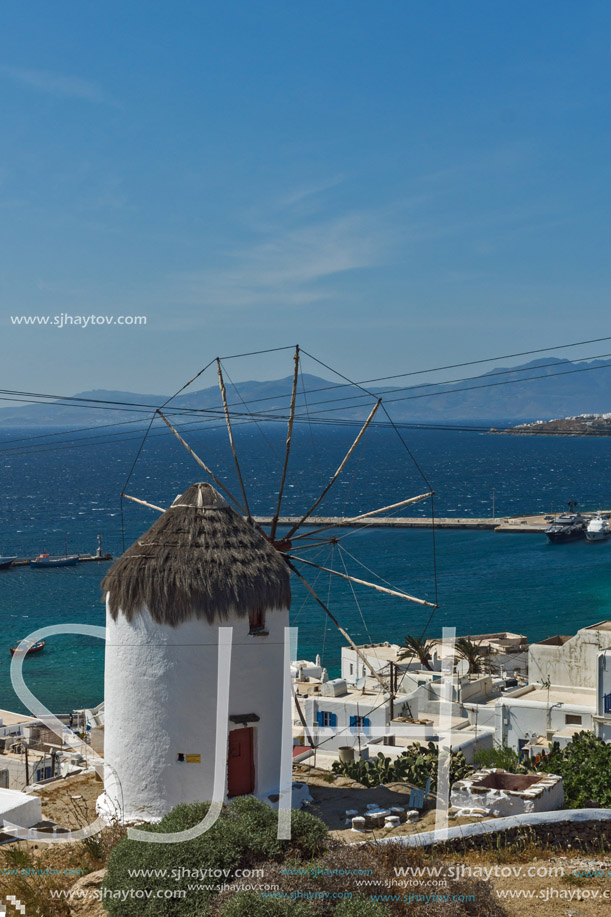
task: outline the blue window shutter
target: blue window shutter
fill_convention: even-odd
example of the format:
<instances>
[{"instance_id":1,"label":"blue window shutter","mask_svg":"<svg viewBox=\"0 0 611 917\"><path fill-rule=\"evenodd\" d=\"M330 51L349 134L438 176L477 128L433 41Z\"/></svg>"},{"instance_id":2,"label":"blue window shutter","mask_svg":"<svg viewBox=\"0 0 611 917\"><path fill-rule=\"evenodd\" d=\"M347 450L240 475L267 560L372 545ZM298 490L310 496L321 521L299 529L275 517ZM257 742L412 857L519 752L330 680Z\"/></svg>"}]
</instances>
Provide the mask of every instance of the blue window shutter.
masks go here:
<instances>
[{"instance_id":1,"label":"blue window shutter","mask_svg":"<svg viewBox=\"0 0 611 917\"><path fill-rule=\"evenodd\" d=\"M318 711L316 715L317 723L319 727L322 727L323 723L323 715L322 711Z\"/></svg>"},{"instance_id":2,"label":"blue window shutter","mask_svg":"<svg viewBox=\"0 0 611 917\"><path fill-rule=\"evenodd\" d=\"M330 713L330 726L334 728L337 724L337 715L334 713Z\"/></svg>"},{"instance_id":3,"label":"blue window shutter","mask_svg":"<svg viewBox=\"0 0 611 917\"><path fill-rule=\"evenodd\" d=\"M370 724L370 719L367 717L363 717L363 721L362 719L363 724L363 728L369 728Z\"/></svg>"},{"instance_id":4,"label":"blue window shutter","mask_svg":"<svg viewBox=\"0 0 611 917\"><path fill-rule=\"evenodd\" d=\"M357 716L351 715L350 718L349 722L350 728L352 728L356 727L357 723Z\"/></svg>"}]
</instances>

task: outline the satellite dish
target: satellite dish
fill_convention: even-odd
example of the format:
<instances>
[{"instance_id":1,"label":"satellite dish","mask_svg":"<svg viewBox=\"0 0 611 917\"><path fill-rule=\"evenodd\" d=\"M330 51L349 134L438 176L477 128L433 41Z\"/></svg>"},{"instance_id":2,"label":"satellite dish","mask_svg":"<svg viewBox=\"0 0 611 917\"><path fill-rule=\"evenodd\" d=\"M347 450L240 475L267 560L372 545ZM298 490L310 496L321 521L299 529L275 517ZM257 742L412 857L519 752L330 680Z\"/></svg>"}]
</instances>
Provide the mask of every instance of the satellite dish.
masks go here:
<instances>
[{"instance_id":1,"label":"satellite dish","mask_svg":"<svg viewBox=\"0 0 611 917\"><path fill-rule=\"evenodd\" d=\"M459 659L456 664L456 672L459 676L463 676L467 674L469 670L469 662L465 659Z\"/></svg>"},{"instance_id":2,"label":"satellite dish","mask_svg":"<svg viewBox=\"0 0 611 917\"><path fill-rule=\"evenodd\" d=\"M355 686L358 690L362 690L365 688L366 684L366 677L362 677L355 680Z\"/></svg>"}]
</instances>

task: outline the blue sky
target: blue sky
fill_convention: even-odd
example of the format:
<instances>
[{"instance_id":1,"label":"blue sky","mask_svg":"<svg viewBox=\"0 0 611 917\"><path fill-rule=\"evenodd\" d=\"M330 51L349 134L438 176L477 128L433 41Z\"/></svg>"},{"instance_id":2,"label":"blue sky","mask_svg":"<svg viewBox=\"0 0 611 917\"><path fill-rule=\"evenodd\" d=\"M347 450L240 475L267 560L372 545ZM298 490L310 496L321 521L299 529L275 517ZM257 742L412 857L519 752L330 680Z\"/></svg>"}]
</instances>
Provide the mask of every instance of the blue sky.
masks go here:
<instances>
[{"instance_id":1,"label":"blue sky","mask_svg":"<svg viewBox=\"0 0 611 917\"><path fill-rule=\"evenodd\" d=\"M37 2L0 7L0 387L68 393L95 387L160 393L173 390L213 356L298 343L354 378L361 379L608 334L609 275L611 11L603 2L364 2L360 0L223 2ZM11 325L10 316L63 314L147 315L146 328L36 328ZM273 378L291 371L285 354L235 364L235 378Z\"/></svg>"}]
</instances>

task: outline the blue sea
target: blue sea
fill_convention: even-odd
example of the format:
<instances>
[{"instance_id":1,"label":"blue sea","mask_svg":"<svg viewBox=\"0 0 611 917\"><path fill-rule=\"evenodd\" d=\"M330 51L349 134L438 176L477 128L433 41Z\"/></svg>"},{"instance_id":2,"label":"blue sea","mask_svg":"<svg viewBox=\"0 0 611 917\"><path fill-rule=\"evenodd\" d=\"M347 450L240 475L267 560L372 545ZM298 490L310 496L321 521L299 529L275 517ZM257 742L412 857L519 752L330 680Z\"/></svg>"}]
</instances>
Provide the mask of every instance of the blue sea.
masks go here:
<instances>
[{"instance_id":1,"label":"blue sea","mask_svg":"<svg viewBox=\"0 0 611 917\"><path fill-rule=\"evenodd\" d=\"M456 626L458 634L513 630L536 640L574 630L608 617L611 594L611 543L550 545L543 534L502 534L480 531L432 531L361 529L336 531L338 545L321 544L301 553L319 564L382 584L386 583L439 604L436 611L355 586L310 567L306 577L356 641L401 641L406 634L439 635L443 626ZM582 510L611 506L609 450L605 438L511 437L449 431L407 430L398 435L386 427L369 432L316 512L321 515L356 514L434 489L437 516L492 516L493 489L496 515L559 511L573 498ZM104 549L116 556L155 521L156 512L126 502L121 513L120 494L142 442L142 429L135 425L60 437L51 431L13 430L1 434L0 554L32 556L41 552L95 552L97 534L102 536ZM9 682L10 646L38 628L57 623L105 624L100 582L109 564L93 563L47 571L22 567L1 571L0 708L24 710ZM52 710L61 714L103 699L103 642L86 636L50 637L43 653L25 660L24 671L29 688ZM306 512L339 465L355 434L354 427L317 425L296 428L282 512L288 516ZM207 477L172 435L154 426L140 453L125 491L165 508L194 481ZM286 433L279 425L261 427L251 424L236 429L236 441L252 513L270 515L275 507ZM338 673L341 637L298 581L293 583L292 623L299 627L299 655L307 659L320 652L332 675ZM184 432L193 448L234 494L240 493L225 432L216 425L185 424ZM430 514L429 500L399 511L399 515ZM331 532L312 539L325 542Z\"/></svg>"}]
</instances>

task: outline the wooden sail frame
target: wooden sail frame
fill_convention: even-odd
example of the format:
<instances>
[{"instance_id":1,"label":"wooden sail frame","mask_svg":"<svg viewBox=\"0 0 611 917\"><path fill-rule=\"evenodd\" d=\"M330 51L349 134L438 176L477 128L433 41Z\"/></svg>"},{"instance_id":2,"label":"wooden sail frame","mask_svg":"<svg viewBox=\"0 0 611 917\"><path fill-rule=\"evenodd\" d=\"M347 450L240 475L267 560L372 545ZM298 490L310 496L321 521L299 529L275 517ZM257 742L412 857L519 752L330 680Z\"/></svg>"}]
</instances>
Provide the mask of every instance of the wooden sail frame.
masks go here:
<instances>
[{"instance_id":1,"label":"wooden sail frame","mask_svg":"<svg viewBox=\"0 0 611 917\"><path fill-rule=\"evenodd\" d=\"M346 574L293 555L284 554L288 561L294 560L307 565L354 583L365 586L374 590L418 604L434 608L439 607L437 605L404 592L392 589L358 578Z\"/></svg>"},{"instance_id":2,"label":"wooden sail frame","mask_svg":"<svg viewBox=\"0 0 611 917\"><path fill-rule=\"evenodd\" d=\"M289 552L334 542L334 537L322 542L308 543L307 539L336 527L334 523L324 524L304 533L296 534L311 516L339 478L370 426L382 402L382 398L377 398L366 420L335 471L318 497L282 538L277 541L277 533L287 476L292 444L300 366L300 349L297 344L295 351L286 440L278 496L269 534L253 519L233 435L230 412L220 358L210 363L216 362L218 381L229 440L241 494L241 500L236 497L192 448L158 407L155 411L189 454L248 521L283 555L289 567L353 649L362 663L392 700L393 691L361 651L341 624L294 564L300 563L378 592L431 608L438 608L436 604L401 591L382 586L321 565ZM359 514L342 521L352 524L362 522L365 527L369 521L385 512L392 512L404 506L420 502L435 494L431 491ZM122 493L126 499L159 512L166 512L163 508L142 499Z\"/></svg>"}]
</instances>

